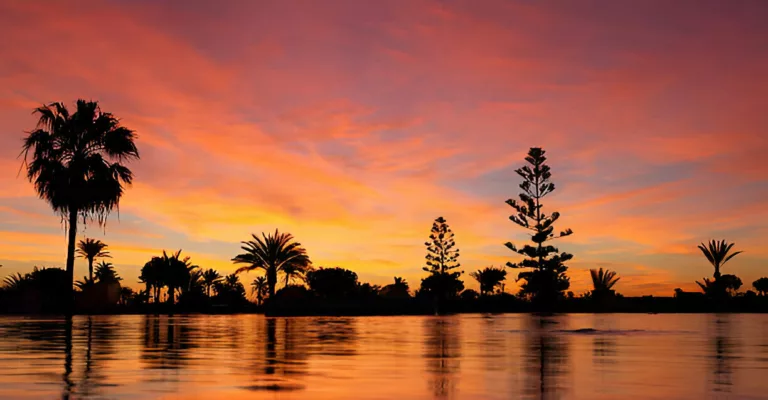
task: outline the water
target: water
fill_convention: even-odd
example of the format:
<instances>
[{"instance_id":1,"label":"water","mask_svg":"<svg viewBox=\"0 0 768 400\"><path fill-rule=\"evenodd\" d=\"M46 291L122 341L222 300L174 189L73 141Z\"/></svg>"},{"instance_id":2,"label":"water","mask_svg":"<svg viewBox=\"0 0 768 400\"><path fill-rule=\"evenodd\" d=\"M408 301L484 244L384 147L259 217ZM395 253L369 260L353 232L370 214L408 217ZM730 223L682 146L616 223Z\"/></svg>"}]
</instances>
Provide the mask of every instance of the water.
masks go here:
<instances>
[{"instance_id":1,"label":"water","mask_svg":"<svg viewBox=\"0 0 768 400\"><path fill-rule=\"evenodd\" d=\"M544 318L527 315L467 315L443 317L271 318L254 315L226 316L77 316L69 323L63 319L0 317L0 398L155 399L430 399L434 398L491 399L528 398L601 399L642 398L657 399L768 398L768 315L566 315Z\"/></svg>"}]
</instances>

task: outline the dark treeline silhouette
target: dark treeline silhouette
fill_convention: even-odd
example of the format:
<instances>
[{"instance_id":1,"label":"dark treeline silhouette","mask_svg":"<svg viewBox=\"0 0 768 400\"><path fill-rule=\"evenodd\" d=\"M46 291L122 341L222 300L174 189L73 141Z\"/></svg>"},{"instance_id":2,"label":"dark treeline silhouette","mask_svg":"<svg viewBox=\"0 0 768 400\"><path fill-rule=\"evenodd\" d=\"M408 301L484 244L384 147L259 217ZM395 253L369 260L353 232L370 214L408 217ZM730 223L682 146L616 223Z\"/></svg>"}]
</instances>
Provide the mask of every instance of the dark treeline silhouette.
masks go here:
<instances>
[{"instance_id":1,"label":"dark treeline silhouette","mask_svg":"<svg viewBox=\"0 0 768 400\"><path fill-rule=\"evenodd\" d=\"M563 312L768 311L768 277L753 282L754 291L738 292L743 283L735 274L721 274L721 268L741 251L731 252L734 244L721 240L698 246L714 268L713 278L698 282L701 294L675 290L674 297L624 297L613 289L620 280L616 271L590 269L593 289L576 297L571 291L567 263L574 255L559 250L551 242L574 234L571 229L555 230L561 213L544 209L544 200L556 190L543 148L530 148L523 166L514 171L522 180L517 198L505 201L515 212L508 218L530 235L530 243L521 246L508 242L504 245L522 259L508 262L506 267L518 271L515 281L521 286L518 294L506 293L507 269L486 265L467 275L478 282L479 290L465 289L455 234L444 217L435 218L427 240L425 262L421 267L426 274L415 289L399 276L383 287L360 281L355 271L337 267L315 267L304 247L288 232L252 234L251 239L241 242L242 252L230 259L238 269L230 275L196 265L180 251L158 254L143 265L138 282L144 288L134 292L106 259L111 257L106 243L88 237L76 243L78 222L104 225L111 211L118 207L125 188L134 179L125 162L139 159L135 133L122 125L115 116L101 110L97 102L78 100L73 113L63 103L50 103L34 110L39 119L36 128L26 134L22 145L23 166L39 197L49 203L68 231L66 268L34 267L30 273L7 276L0 291L0 313L104 313L263 312L274 315L439 314L458 312L513 312L522 311ZM88 261L88 275L74 282L74 263L76 255ZM248 273L250 294L240 279Z\"/></svg>"}]
</instances>

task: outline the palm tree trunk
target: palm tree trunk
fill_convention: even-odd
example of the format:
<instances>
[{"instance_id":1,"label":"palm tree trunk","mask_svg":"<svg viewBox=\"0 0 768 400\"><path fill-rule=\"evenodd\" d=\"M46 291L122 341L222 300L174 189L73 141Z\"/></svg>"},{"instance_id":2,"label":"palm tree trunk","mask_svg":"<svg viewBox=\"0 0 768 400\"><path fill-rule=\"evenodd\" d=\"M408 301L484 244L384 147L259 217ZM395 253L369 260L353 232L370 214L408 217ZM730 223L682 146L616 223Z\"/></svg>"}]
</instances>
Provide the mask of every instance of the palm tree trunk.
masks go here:
<instances>
[{"instance_id":1,"label":"palm tree trunk","mask_svg":"<svg viewBox=\"0 0 768 400\"><path fill-rule=\"evenodd\" d=\"M89 257L88 259L89 265L89 279L92 283L93 281L93 258Z\"/></svg>"},{"instance_id":2,"label":"palm tree trunk","mask_svg":"<svg viewBox=\"0 0 768 400\"><path fill-rule=\"evenodd\" d=\"M77 221L78 213L77 209L70 209L68 230L69 228L66 266L67 286L65 293L67 293L67 297L65 307L67 315L71 315L73 311L74 299L74 292L73 288L74 280L74 267L75 245L77 229Z\"/></svg>"},{"instance_id":3,"label":"palm tree trunk","mask_svg":"<svg viewBox=\"0 0 768 400\"><path fill-rule=\"evenodd\" d=\"M277 273L276 268L272 267L270 267L267 271L267 280L269 291L270 298L273 298L275 294L275 289L277 282Z\"/></svg>"}]
</instances>

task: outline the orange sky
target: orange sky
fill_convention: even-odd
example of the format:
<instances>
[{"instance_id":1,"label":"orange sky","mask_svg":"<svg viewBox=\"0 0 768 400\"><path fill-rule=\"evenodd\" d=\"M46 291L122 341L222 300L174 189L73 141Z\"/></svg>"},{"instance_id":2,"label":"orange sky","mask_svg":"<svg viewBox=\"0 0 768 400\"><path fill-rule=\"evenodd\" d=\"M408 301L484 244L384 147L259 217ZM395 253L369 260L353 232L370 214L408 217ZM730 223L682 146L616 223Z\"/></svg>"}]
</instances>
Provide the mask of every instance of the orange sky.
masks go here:
<instances>
[{"instance_id":1,"label":"orange sky","mask_svg":"<svg viewBox=\"0 0 768 400\"><path fill-rule=\"evenodd\" d=\"M5 275L40 265L63 267L67 242L59 220L18 173L22 133L35 125L31 110L42 102L94 99L138 133L142 160L132 165L137 181L121 202L120 219L111 219L105 233L94 225L82 233L108 241L119 273L134 287L142 263L163 250L183 249L199 265L230 272L235 268L229 261L252 231L290 231L307 248L316 266L342 266L356 271L362 280L386 285L397 274L418 285L431 220L444 215L455 231L466 272L516 259L502 243L524 239L524 233L506 218L512 210L503 202L518 192L515 172L529 146L547 148L558 189L546 205L564 214L559 227L576 231L559 246L575 254L570 271L574 292L587 290L589 267L608 267L623 276L618 288L623 294L671 294L674 287L695 288L693 281L713 272L695 245L711 238L727 238L745 252L725 267L748 284L768 272L768 157L767 71L768 67L768 6L760 1L529 2L485 1L230 1L226 2L164 1L31 2L10 0L0 5L0 153L0 261ZM75 276L87 274L85 262L78 259Z\"/></svg>"}]
</instances>

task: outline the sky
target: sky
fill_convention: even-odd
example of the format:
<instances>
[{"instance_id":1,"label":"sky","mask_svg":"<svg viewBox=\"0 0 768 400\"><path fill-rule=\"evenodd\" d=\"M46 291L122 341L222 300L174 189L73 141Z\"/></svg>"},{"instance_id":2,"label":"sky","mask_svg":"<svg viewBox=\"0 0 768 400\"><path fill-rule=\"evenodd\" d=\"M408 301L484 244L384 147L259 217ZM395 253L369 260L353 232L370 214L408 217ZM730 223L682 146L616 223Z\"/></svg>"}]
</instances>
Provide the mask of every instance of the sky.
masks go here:
<instances>
[{"instance_id":1,"label":"sky","mask_svg":"<svg viewBox=\"0 0 768 400\"><path fill-rule=\"evenodd\" d=\"M21 138L35 126L34 107L57 100L72 105L77 98L96 100L137 134L141 160L130 164L136 179L104 229L91 224L77 234L107 241L119 274L136 289L140 267L154 255L180 249L200 266L231 274L236 268L230 260L252 233L288 231L306 248L315 266L350 268L363 280L382 285L401 275L417 288L432 220L443 215L454 231L468 288L478 287L466 273L520 259L503 245L508 241L523 244L527 235L507 218L513 211L504 201L517 196L520 179L515 173L530 146L546 149L557 190L545 200L545 210L562 213L557 229L572 228L575 233L557 244L575 255L568 269L575 294L590 289L589 268L609 268L622 277L615 289L626 295L671 295L674 288L695 290L695 281L714 272L696 246L710 239L728 239L744 252L726 265L723 272L739 275L747 287L760 276L768 276L768 77L768 3L761 1L458 1L446 0L336 1L50 1L2 0L0 8L0 152L0 275L29 271L34 266L65 267L66 237L60 220L19 172ZM75 277L87 274L87 262L77 259ZM510 270L506 291L516 292L515 270ZM250 283L256 272L242 277Z\"/></svg>"}]
</instances>

